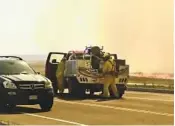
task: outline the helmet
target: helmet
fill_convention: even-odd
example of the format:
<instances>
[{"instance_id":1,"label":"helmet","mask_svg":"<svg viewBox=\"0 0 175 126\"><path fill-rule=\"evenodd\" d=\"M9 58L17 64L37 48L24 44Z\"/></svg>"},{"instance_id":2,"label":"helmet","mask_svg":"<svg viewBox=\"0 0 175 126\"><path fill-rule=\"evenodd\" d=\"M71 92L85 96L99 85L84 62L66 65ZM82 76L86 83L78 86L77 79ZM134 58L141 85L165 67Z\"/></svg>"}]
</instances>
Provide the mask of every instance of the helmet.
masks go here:
<instances>
[{"instance_id":1,"label":"helmet","mask_svg":"<svg viewBox=\"0 0 175 126\"><path fill-rule=\"evenodd\" d=\"M106 51L103 55L104 59L106 57L110 57L110 53L106 53Z\"/></svg>"},{"instance_id":2,"label":"helmet","mask_svg":"<svg viewBox=\"0 0 175 126\"><path fill-rule=\"evenodd\" d=\"M110 53L105 53L103 54L103 58L106 62L106 60L110 59Z\"/></svg>"}]
</instances>

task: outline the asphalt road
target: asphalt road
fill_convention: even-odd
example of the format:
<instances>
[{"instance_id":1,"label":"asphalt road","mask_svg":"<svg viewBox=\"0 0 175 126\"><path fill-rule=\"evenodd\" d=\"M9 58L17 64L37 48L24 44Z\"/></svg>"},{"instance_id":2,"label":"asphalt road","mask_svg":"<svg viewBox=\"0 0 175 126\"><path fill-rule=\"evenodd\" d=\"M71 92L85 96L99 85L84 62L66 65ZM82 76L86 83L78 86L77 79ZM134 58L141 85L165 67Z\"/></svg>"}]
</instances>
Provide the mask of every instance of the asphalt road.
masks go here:
<instances>
[{"instance_id":1,"label":"asphalt road","mask_svg":"<svg viewBox=\"0 0 175 126\"><path fill-rule=\"evenodd\" d=\"M132 92L127 91L123 98L118 100L114 99L106 100L107 101L101 100L97 97L98 96L94 97L85 99L73 99L67 96L64 100L59 97L55 98L54 105L52 111L48 112L41 112L39 106L40 105L30 106L19 106L15 109L13 113L8 114L7 112L0 112L0 120L7 120L14 123L18 124L27 125L53 125L51 124L60 125L72 125L76 124L85 125L123 125L121 124L128 125L174 125L174 95L168 94L149 93L139 92Z\"/></svg>"}]
</instances>

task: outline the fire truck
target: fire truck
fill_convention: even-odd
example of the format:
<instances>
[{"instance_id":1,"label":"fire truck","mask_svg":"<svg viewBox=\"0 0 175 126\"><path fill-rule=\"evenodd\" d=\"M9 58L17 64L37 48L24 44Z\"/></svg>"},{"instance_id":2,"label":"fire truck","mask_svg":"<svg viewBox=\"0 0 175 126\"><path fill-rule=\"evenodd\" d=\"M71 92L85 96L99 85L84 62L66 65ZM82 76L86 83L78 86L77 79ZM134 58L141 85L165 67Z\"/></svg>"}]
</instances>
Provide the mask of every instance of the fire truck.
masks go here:
<instances>
[{"instance_id":1,"label":"fire truck","mask_svg":"<svg viewBox=\"0 0 175 126\"><path fill-rule=\"evenodd\" d=\"M70 51L66 53L62 52L50 52L48 55L45 67L45 76L51 80L56 94L58 89L57 84L56 71L59 64L62 59L62 58L66 58L65 68L64 75L64 88L67 89L69 94L75 96L80 97L85 95L89 91L94 93L96 92L100 92L103 90L103 86L102 82L103 80L103 76L101 76L101 71L103 63L102 56L105 52L103 51L103 47L101 48L97 46L89 46L91 47L87 47L82 51ZM112 59L113 58L116 62L116 70L118 74L116 76L116 87L117 87L120 98L121 98L127 89L127 84L129 76L129 65L127 65L125 60L123 59L119 59L117 58L117 54L110 54ZM113 95L111 90L109 94Z\"/></svg>"}]
</instances>

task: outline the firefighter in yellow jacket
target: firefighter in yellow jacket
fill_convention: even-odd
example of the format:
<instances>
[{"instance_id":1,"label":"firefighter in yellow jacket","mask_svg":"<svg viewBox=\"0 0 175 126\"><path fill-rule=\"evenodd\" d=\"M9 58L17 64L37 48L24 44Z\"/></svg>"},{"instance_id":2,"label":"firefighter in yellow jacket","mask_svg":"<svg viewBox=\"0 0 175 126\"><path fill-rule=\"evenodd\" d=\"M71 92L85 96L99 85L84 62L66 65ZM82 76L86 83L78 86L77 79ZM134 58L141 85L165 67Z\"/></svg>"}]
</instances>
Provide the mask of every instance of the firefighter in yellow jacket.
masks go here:
<instances>
[{"instance_id":1,"label":"firefighter in yellow jacket","mask_svg":"<svg viewBox=\"0 0 175 126\"><path fill-rule=\"evenodd\" d=\"M64 83L63 85L64 80L64 76L65 64L66 58L63 58L59 64L58 65L56 72L57 81L59 93L63 93L64 91Z\"/></svg>"},{"instance_id":2,"label":"firefighter in yellow jacket","mask_svg":"<svg viewBox=\"0 0 175 126\"><path fill-rule=\"evenodd\" d=\"M102 97L106 98L110 97L109 92L109 87L111 87L113 93L116 98L120 97L118 96L118 92L116 87L115 78L114 71L115 73L115 66L114 61L110 58L110 54L108 53L106 53L103 55L104 63L102 70L104 77L103 86L103 90Z\"/></svg>"}]
</instances>

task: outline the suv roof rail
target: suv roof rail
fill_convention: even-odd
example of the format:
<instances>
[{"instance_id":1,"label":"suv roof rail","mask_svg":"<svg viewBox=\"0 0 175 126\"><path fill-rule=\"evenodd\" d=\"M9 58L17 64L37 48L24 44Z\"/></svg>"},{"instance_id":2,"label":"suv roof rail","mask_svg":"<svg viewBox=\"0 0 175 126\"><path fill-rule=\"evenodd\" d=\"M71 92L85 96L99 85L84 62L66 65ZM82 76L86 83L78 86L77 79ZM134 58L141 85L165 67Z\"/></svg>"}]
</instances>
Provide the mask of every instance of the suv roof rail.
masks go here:
<instances>
[{"instance_id":1,"label":"suv roof rail","mask_svg":"<svg viewBox=\"0 0 175 126\"><path fill-rule=\"evenodd\" d=\"M20 60L24 60L20 57L16 56L0 56L0 58L14 58Z\"/></svg>"}]
</instances>

